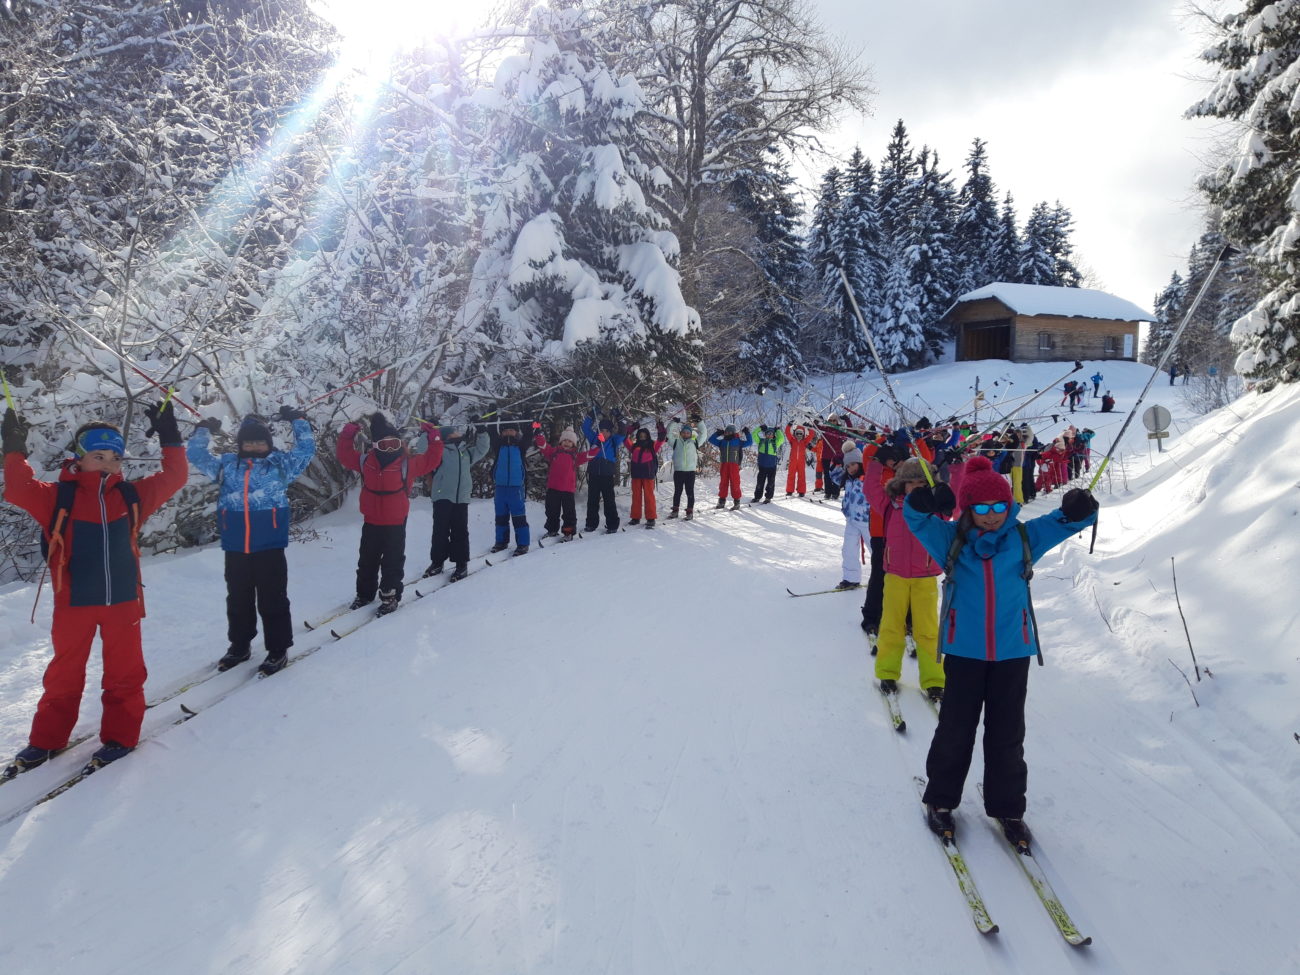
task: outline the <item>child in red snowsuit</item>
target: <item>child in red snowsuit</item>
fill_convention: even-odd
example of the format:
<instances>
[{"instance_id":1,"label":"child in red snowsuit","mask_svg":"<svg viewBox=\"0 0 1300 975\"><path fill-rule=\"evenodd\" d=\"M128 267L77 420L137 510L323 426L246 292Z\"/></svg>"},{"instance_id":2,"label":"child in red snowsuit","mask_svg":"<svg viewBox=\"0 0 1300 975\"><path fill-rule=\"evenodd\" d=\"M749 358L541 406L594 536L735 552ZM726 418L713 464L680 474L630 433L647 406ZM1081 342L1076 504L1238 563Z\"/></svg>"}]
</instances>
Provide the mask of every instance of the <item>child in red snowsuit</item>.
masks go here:
<instances>
[{"instance_id":1,"label":"child in red snowsuit","mask_svg":"<svg viewBox=\"0 0 1300 975\"><path fill-rule=\"evenodd\" d=\"M48 563L55 597L51 639L54 655L44 674L44 688L31 729L29 743L5 774L15 774L40 764L67 745L77 719L89 654L97 631L101 637L103 657L101 743L91 763L97 766L120 758L136 747L145 710L144 685L147 673L143 657L140 625L144 612L137 537L139 526L186 483L188 472L184 449L170 403L146 410L162 445L162 470L139 480L127 482L120 473L125 447L120 429L108 423L89 423L80 428L73 439L78 458L65 461L57 483L39 480L27 461L26 424L12 409L6 411L3 426L5 500L27 511L40 524L48 542Z\"/></svg>"},{"instance_id":2,"label":"child in red snowsuit","mask_svg":"<svg viewBox=\"0 0 1300 975\"><path fill-rule=\"evenodd\" d=\"M370 449L363 454L355 446L360 425L352 421L342 428L336 449L337 458L345 468L359 472L362 478L360 501L363 522L356 578L356 597L351 608L359 608L372 602L377 592L382 602L377 614L384 615L396 609L402 596L405 555L406 522L409 514L411 485L437 468L442 458L444 446L437 428L427 423L421 425L427 436L427 448L424 453L411 455L400 434L381 412L375 412L369 419Z\"/></svg>"},{"instance_id":3,"label":"child in red snowsuit","mask_svg":"<svg viewBox=\"0 0 1300 975\"><path fill-rule=\"evenodd\" d=\"M786 498L796 493L803 498L806 493L806 479L807 453L815 439L815 432L802 425L795 426L787 425L785 429L786 439L790 446L786 490ZM819 479L815 487L821 488L821 484Z\"/></svg>"}]
</instances>

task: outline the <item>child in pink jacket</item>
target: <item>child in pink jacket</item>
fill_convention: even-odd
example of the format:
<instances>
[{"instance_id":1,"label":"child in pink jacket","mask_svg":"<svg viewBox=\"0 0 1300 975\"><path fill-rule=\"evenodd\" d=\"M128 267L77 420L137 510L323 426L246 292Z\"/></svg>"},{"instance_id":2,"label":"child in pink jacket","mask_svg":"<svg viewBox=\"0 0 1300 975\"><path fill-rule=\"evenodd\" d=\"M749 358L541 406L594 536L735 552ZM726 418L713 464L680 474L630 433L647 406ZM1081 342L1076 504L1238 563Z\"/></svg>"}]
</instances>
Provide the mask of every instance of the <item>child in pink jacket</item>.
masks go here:
<instances>
[{"instance_id":1,"label":"child in pink jacket","mask_svg":"<svg viewBox=\"0 0 1300 975\"><path fill-rule=\"evenodd\" d=\"M927 483L920 458L911 458L897 465L893 479L882 485L880 461L873 459L864 478L864 488L873 511L881 512L884 522L884 591L875 668L882 693L896 693L901 671L909 610L916 645L921 687L936 704L942 700L945 676L937 655L939 592L936 578L942 571L907 525L901 510L906 494Z\"/></svg>"},{"instance_id":2,"label":"child in pink jacket","mask_svg":"<svg viewBox=\"0 0 1300 975\"><path fill-rule=\"evenodd\" d=\"M561 432L557 446L548 445L545 437L540 432L540 423L534 422L533 427L536 432L535 443L549 465L545 505L544 538L555 537L562 525L563 541L573 539L576 528L575 492L578 468L600 454L599 446L579 453L576 446L576 432L569 426Z\"/></svg>"}]
</instances>

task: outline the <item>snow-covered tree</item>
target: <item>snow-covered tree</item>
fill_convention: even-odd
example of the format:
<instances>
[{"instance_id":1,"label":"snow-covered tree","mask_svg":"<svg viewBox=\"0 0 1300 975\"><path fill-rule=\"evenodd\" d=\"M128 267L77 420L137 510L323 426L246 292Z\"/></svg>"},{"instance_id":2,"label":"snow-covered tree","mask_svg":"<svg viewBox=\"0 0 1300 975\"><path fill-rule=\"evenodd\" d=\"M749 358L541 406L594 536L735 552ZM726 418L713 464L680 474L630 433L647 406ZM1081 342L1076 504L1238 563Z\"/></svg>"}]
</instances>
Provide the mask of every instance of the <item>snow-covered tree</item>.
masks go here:
<instances>
[{"instance_id":1,"label":"snow-covered tree","mask_svg":"<svg viewBox=\"0 0 1300 975\"><path fill-rule=\"evenodd\" d=\"M1174 271L1168 284L1155 297L1153 310L1156 320L1150 325L1142 353L1142 361L1153 365L1158 362L1163 355L1183 314L1183 307L1187 298L1186 284L1179 273Z\"/></svg>"},{"instance_id":2,"label":"snow-covered tree","mask_svg":"<svg viewBox=\"0 0 1300 975\"><path fill-rule=\"evenodd\" d=\"M886 263L873 336L884 367L887 372L916 367L924 363L927 352L920 287L912 280L911 263L905 254L897 251Z\"/></svg>"},{"instance_id":3,"label":"snow-covered tree","mask_svg":"<svg viewBox=\"0 0 1300 975\"><path fill-rule=\"evenodd\" d=\"M988 268L989 281L1019 282L1019 263L1021 243L1013 197L1011 193L1007 191L1001 209Z\"/></svg>"},{"instance_id":4,"label":"snow-covered tree","mask_svg":"<svg viewBox=\"0 0 1300 975\"><path fill-rule=\"evenodd\" d=\"M988 171L988 162L985 142L978 138L973 140L971 149L964 164L966 178L958 195L955 225L955 254L960 275L956 289L958 294L981 287L998 278L991 270L999 231L999 217L993 182Z\"/></svg>"},{"instance_id":5,"label":"snow-covered tree","mask_svg":"<svg viewBox=\"0 0 1300 975\"><path fill-rule=\"evenodd\" d=\"M909 272L915 287L926 346L932 356L938 357L949 334L937 323L958 292L959 271L954 253L955 236L955 195L949 174L941 171L937 153L923 148L918 157L918 173L911 194L916 203L905 233L905 255L910 267Z\"/></svg>"},{"instance_id":6,"label":"snow-covered tree","mask_svg":"<svg viewBox=\"0 0 1300 975\"><path fill-rule=\"evenodd\" d=\"M1223 37L1201 56L1219 71L1210 94L1191 108L1188 115L1234 120L1242 126L1237 151L1217 171L1202 179L1202 188L1213 203L1222 209L1223 231L1229 239L1247 248L1266 288L1262 298L1236 324L1232 335L1242 348L1236 364L1237 372L1260 381L1264 387L1300 380L1300 0L1245 0L1240 10L1224 17L1218 26Z\"/></svg>"},{"instance_id":7,"label":"snow-covered tree","mask_svg":"<svg viewBox=\"0 0 1300 975\"><path fill-rule=\"evenodd\" d=\"M1056 239L1053 216L1046 203L1038 203L1033 209L1026 223L1019 250L1016 271L1016 281L1023 284L1056 286L1060 284L1052 251Z\"/></svg>"}]
</instances>

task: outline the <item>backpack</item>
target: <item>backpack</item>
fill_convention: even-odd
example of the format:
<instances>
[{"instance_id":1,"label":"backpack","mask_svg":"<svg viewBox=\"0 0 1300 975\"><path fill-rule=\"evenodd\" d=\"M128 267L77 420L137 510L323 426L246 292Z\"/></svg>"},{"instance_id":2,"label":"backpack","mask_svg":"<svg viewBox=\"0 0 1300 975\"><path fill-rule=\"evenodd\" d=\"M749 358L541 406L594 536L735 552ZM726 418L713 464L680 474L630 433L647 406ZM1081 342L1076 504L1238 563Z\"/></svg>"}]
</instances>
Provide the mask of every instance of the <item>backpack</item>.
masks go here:
<instances>
[{"instance_id":1,"label":"backpack","mask_svg":"<svg viewBox=\"0 0 1300 975\"><path fill-rule=\"evenodd\" d=\"M1039 666L1044 665L1038 628L1032 602L1032 593L1030 585L1033 575L1033 559L1026 526L1018 521L1016 527L1021 538L1024 564L1022 576L1026 583L1028 611L1037 650L1036 656ZM944 566L943 596L939 616L940 621L946 618L954 593L953 573L956 561L965 543L965 534L959 529L948 551ZM936 660L941 659L941 651L936 653Z\"/></svg>"},{"instance_id":2,"label":"backpack","mask_svg":"<svg viewBox=\"0 0 1300 975\"><path fill-rule=\"evenodd\" d=\"M374 495L385 496L400 494L410 495L409 472L409 455L404 453L401 459L402 473L402 488L392 490L377 490L367 487L364 482L364 474L362 481L363 489ZM364 472L366 461L370 455L368 451L362 456L360 466Z\"/></svg>"},{"instance_id":3,"label":"backpack","mask_svg":"<svg viewBox=\"0 0 1300 975\"><path fill-rule=\"evenodd\" d=\"M51 546L55 540L62 546L67 524L74 502L78 483L74 480L59 480L57 484L57 491L55 507L48 526L42 535L41 544L42 557L48 561ZM139 513L140 499L136 485L122 479L112 489L119 492L126 506L133 546L137 535L140 521Z\"/></svg>"}]
</instances>

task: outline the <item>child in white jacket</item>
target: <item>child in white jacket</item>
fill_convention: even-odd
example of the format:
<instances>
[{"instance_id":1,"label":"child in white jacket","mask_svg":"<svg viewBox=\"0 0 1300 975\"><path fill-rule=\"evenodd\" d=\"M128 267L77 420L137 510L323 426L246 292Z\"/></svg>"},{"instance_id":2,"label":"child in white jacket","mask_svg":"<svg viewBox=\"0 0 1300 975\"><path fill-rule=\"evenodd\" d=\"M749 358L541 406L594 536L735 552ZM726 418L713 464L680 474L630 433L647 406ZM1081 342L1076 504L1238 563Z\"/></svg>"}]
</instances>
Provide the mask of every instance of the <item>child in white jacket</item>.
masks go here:
<instances>
[{"instance_id":1,"label":"child in white jacket","mask_svg":"<svg viewBox=\"0 0 1300 975\"><path fill-rule=\"evenodd\" d=\"M846 520L842 550L843 577L836 589L848 589L861 587L863 552L870 547L870 507L863 488L863 456L861 450L855 446L843 452L843 467L834 468L830 474L835 483L842 486L841 508Z\"/></svg>"}]
</instances>

